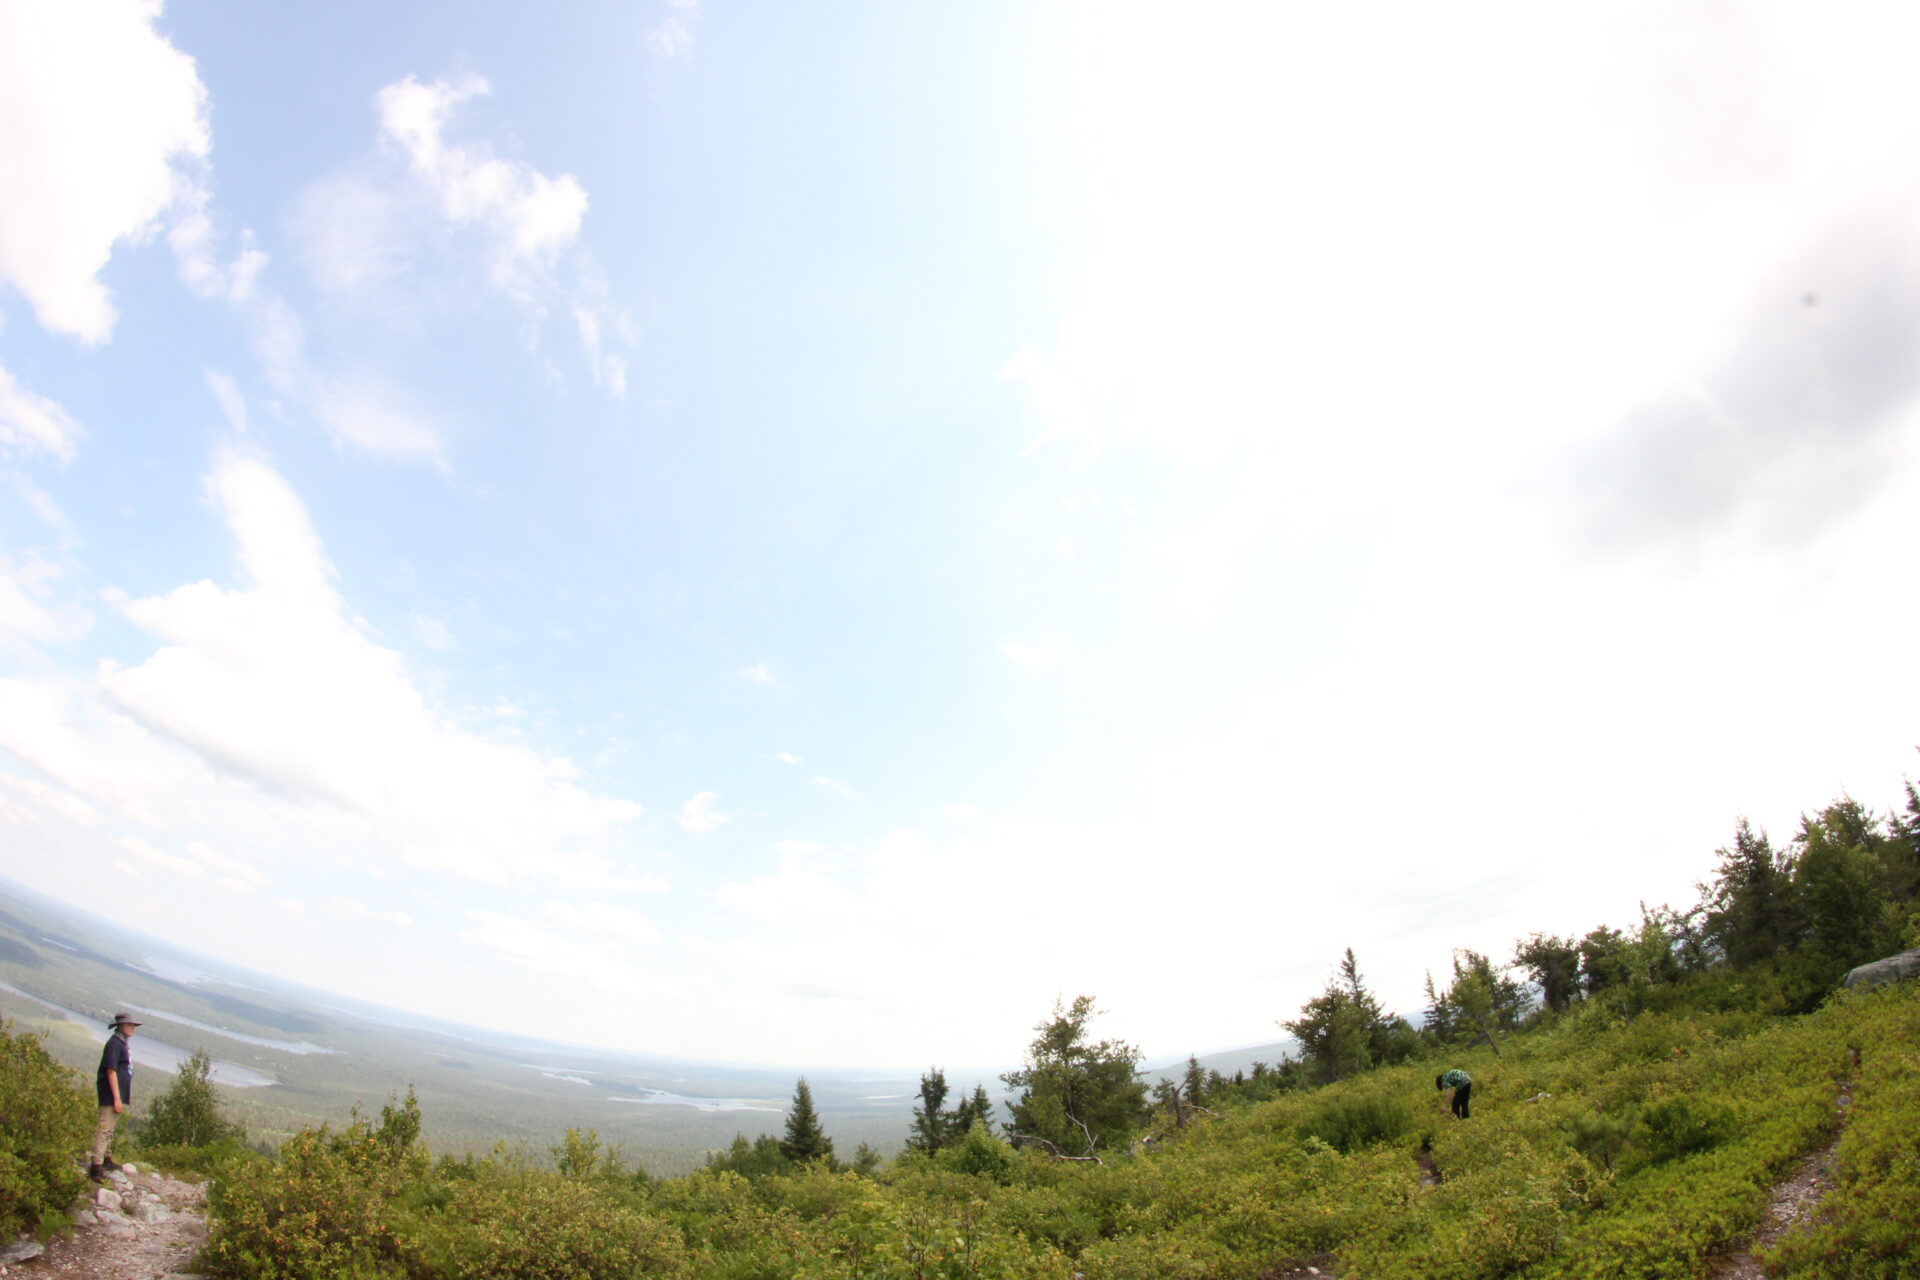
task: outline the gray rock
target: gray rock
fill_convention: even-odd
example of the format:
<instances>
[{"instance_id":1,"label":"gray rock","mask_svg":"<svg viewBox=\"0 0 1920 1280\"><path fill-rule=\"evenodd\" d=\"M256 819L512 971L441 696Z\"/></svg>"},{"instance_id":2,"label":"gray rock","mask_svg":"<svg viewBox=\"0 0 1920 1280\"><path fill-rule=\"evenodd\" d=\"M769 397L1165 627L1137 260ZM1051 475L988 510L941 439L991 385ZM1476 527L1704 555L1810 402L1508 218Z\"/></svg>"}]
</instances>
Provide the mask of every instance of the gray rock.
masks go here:
<instances>
[{"instance_id":1,"label":"gray rock","mask_svg":"<svg viewBox=\"0 0 1920 1280\"><path fill-rule=\"evenodd\" d=\"M1849 971L1844 980L1844 986L1849 989L1863 990L1889 983L1907 980L1920 975L1920 949L1913 949L1859 966Z\"/></svg>"},{"instance_id":2,"label":"gray rock","mask_svg":"<svg viewBox=\"0 0 1920 1280\"><path fill-rule=\"evenodd\" d=\"M92 1209L78 1209L71 1212L70 1217L74 1226L79 1227L98 1225L100 1219Z\"/></svg>"},{"instance_id":3,"label":"gray rock","mask_svg":"<svg viewBox=\"0 0 1920 1280\"><path fill-rule=\"evenodd\" d=\"M28 1260L39 1256L44 1250L44 1245L30 1240L17 1242L0 1249L0 1266Z\"/></svg>"},{"instance_id":4,"label":"gray rock","mask_svg":"<svg viewBox=\"0 0 1920 1280\"><path fill-rule=\"evenodd\" d=\"M170 1212L164 1205L152 1200L144 1200L131 1210L131 1216L139 1222L148 1223L164 1222L172 1216Z\"/></svg>"},{"instance_id":5,"label":"gray rock","mask_svg":"<svg viewBox=\"0 0 1920 1280\"><path fill-rule=\"evenodd\" d=\"M109 1212L117 1213L121 1211L124 1203L120 1193L109 1188L103 1188L95 1193L94 1203L97 1208Z\"/></svg>"},{"instance_id":6,"label":"gray rock","mask_svg":"<svg viewBox=\"0 0 1920 1280\"><path fill-rule=\"evenodd\" d=\"M111 1239L118 1240L129 1240L137 1238L139 1234L138 1229L130 1223L123 1223L106 1226L103 1233Z\"/></svg>"}]
</instances>

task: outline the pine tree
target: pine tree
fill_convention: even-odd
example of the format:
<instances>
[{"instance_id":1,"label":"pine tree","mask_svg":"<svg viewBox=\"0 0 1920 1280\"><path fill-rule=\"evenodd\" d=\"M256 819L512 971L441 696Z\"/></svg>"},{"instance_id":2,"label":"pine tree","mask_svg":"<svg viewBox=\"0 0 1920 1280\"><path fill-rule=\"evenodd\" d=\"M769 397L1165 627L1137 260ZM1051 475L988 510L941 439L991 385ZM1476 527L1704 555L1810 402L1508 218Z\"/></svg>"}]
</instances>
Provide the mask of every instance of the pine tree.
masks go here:
<instances>
[{"instance_id":1,"label":"pine tree","mask_svg":"<svg viewBox=\"0 0 1920 1280\"><path fill-rule=\"evenodd\" d=\"M1527 970L1541 987L1543 1003L1553 1012L1563 1012L1568 1009L1579 990L1580 953L1575 941L1541 933L1536 933L1517 945L1513 964Z\"/></svg>"},{"instance_id":2,"label":"pine tree","mask_svg":"<svg viewBox=\"0 0 1920 1280\"><path fill-rule=\"evenodd\" d=\"M953 1114L952 1139L956 1142L965 1137L977 1125L991 1126L994 1106L982 1084L977 1083L971 1096L960 1104Z\"/></svg>"},{"instance_id":3,"label":"pine tree","mask_svg":"<svg viewBox=\"0 0 1920 1280\"><path fill-rule=\"evenodd\" d=\"M801 1077L797 1082L792 1105L786 1117L785 1134L779 1145L780 1150L792 1163L801 1164L823 1158L830 1162L833 1158L833 1141L825 1134L813 1104L810 1088L805 1078Z\"/></svg>"},{"instance_id":4,"label":"pine tree","mask_svg":"<svg viewBox=\"0 0 1920 1280\"><path fill-rule=\"evenodd\" d=\"M1184 1101L1190 1105L1204 1105L1209 1092L1207 1075L1195 1056L1190 1055L1181 1088Z\"/></svg>"},{"instance_id":5,"label":"pine tree","mask_svg":"<svg viewBox=\"0 0 1920 1280\"><path fill-rule=\"evenodd\" d=\"M952 1116L942 1110L949 1088L942 1068L935 1066L920 1078L920 1104L913 1109L911 1130L907 1140L908 1149L928 1153L936 1151L949 1143L954 1125Z\"/></svg>"},{"instance_id":6,"label":"pine tree","mask_svg":"<svg viewBox=\"0 0 1920 1280\"><path fill-rule=\"evenodd\" d=\"M1093 1158L1099 1148L1116 1149L1147 1118L1146 1085L1135 1077L1139 1049L1119 1041L1087 1042L1087 1025L1095 1013L1093 997L1082 995L1069 1007L1057 1001L1052 1018L1038 1025L1025 1066L1001 1077L1018 1095L1009 1102L1011 1136L1044 1141L1060 1154Z\"/></svg>"}]
</instances>

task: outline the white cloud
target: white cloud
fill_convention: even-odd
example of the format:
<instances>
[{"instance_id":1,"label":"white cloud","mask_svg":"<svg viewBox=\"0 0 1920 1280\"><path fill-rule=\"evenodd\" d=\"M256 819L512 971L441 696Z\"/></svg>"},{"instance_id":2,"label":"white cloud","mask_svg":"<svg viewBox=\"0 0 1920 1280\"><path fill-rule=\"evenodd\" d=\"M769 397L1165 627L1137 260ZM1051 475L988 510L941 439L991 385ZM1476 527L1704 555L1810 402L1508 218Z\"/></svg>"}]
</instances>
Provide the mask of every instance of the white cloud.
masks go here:
<instances>
[{"instance_id":1,"label":"white cloud","mask_svg":"<svg viewBox=\"0 0 1920 1280\"><path fill-rule=\"evenodd\" d=\"M302 263L321 290L334 298L349 298L368 293L380 293L410 272L425 203L363 176L338 176L314 182L301 195L292 222Z\"/></svg>"},{"instance_id":2,"label":"white cloud","mask_svg":"<svg viewBox=\"0 0 1920 1280\"><path fill-rule=\"evenodd\" d=\"M41 809L53 812L68 821L82 827L96 827L100 822L100 815L93 807L62 789L36 780L0 773L0 788L25 799Z\"/></svg>"},{"instance_id":3,"label":"white cloud","mask_svg":"<svg viewBox=\"0 0 1920 1280\"><path fill-rule=\"evenodd\" d=\"M706 834L732 819L730 815L714 811L711 806L719 797L718 793L710 791L701 791L692 796L682 807L677 818L678 823L683 829L695 834Z\"/></svg>"},{"instance_id":4,"label":"white cloud","mask_svg":"<svg viewBox=\"0 0 1920 1280\"><path fill-rule=\"evenodd\" d=\"M368 837L407 864L497 883L520 877L615 877L604 850L618 829L640 812L639 805L583 790L571 762L461 731L428 704L397 653L372 643L344 611L325 552L298 499L280 476L258 457L225 451L217 460L207 490L234 533L247 582L234 590L203 581L124 605L128 618L163 639L165 646L136 666L102 665L100 685L115 703L147 727L215 766L303 804L319 804L363 824ZM28 744L40 757L100 755L37 690L15 691L23 709L37 712ZM10 690L0 681L0 704Z\"/></svg>"},{"instance_id":5,"label":"white cloud","mask_svg":"<svg viewBox=\"0 0 1920 1280\"><path fill-rule=\"evenodd\" d=\"M847 798L855 798L856 792L845 782L835 778L823 775L816 775L812 780L814 784Z\"/></svg>"},{"instance_id":6,"label":"white cloud","mask_svg":"<svg viewBox=\"0 0 1920 1280\"><path fill-rule=\"evenodd\" d=\"M374 455L400 461L425 461L445 468L443 432L422 413L407 406L407 393L381 379L365 376L323 380L313 388L314 409L327 429L337 440Z\"/></svg>"},{"instance_id":7,"label":"white cloud","mask_svg":"<svg viewBox=\"0 0 1920 1280\"><path fill-rule=\"evenodd\" d=\"M1052 632L1042 635L1031 642L1009 641L999 646L1002 655L1017 665L1034 672L1045 672L1051 670L1058 656L1067 645L1064 637Z\"/></svg>"},{"instance_id":8,"label":"white cloud","mask_svg":"<svg viewBox=\"0 0 1920 1280\"><path fill-rule=\"evenodd\" d=\"M444 217L453 223L478 225L489 238L496 282L509 292L527 297L561 252L575 241L588 205L586 192L570 174L552 178L521 162L501 159L484 142L450 142L445 131L456 108L470 99L492 92L486 80L473 75L452 84L442 80L426 85L411 76L384 88L376 95L383 134L402 149L412 171L435 196Z\"/></svg>"},{"instance_id":9,"label":"white cloud","mask_svg":"<svg viewBox=\"0 0 1920 1280\"><path fill-rule=\"evenodd\" d=\"M154 29L161 6L136 0L104 0L90 4L0 2L0 187L11 194L0 205L0 279L27 296L42 327L94 344L108 339L117 316L99 275L116 244L142 238L195 184L175 165L205 158L210 145L205 92L192 62Z\"/></svg>"},{"instance_id":10,"label":"white cloud","mask_svg":"<svg viewBox=\"0 0 1920 1280\"><path fill-rule=\"evenodd\" d=\"M443 620L416 613L411 618L415 636L422 645L435 652L446 652L452 648L452 637L448 627Z\"/></svg>"},{"instance_id":11,"label":"white cloud","mask_svg":"<svg viewBox=\"0 0 1920 1280\"><path fill-rule=\"evenodd\" d=\"M748 682L772 686L778 683L777 679L773 671L764 663L759 663L738 672L739 678Z\"/></svg>"},{"instance_id":12,"label":"white cloud","mask_svg":"<svg viewBox=\"0 0 1920 1280\"><path fill-rule=\"evenodd\" d=\"M789 752L781 751L774 753L772 758L785 765L794 766L802 763L802 758Z\"/></svg>"},{"instance_id":13,"label":"white cloud","mask_svg":"<svg viewBox=\"0 0 1920 1280\"><path fill-rule=\"evenodd\" d=\"M691 48L693 43L692 32L685 21L678 17L669 16L660 20L646 30L645 39L648 46L655 54L668 59L684 56Z\"/></svg>"},{"instance_id":14,"label":"white cloud","mask_svg":"<svg viewBox=\"0 0 1920 1280\"><path fill-rule=\"evenodd\" d=\"M815 842L800 840L785 840L777 842L774 846L775 851L786 857L810 855L821 853L821 846Z\"/></svg>"},{"instance_id":15,"label":"white cloud","mask_svg":"<svg viewBox=\"0 0 1920 1280\"><path fill-rule=\"evenodd\" d=\"M45 453L63 462L71 460L83 430L70 414L58 404L19 385L4 366L0 366L0 444L11 450Z\"/></svg>"},{"instance_id":16,"label":"white cloud","mask_svg":"<svg viewBox=\"0 0 1920 1280\"><path fill-rule=\"evenodd\" d=\"M644 915L627 907L597 901L578 904L550 900L541 907L541 921L576 935L583 935L643 946L656 946L662 941L656 926Z\"/></svg>"},{"instance_id":17,"label":"white cloud","mask_svg":"<svg viewBox=\"0 0 1920 1280\"><path fill-rule=\"evenodd\" d=\"M18 558L0 554L0 646L46 645L70 642L85 634L91 626L92 614L76 605L52 599L53 588L62 575L61 567L32 553Z\"/></svg>"},{"instance_id":18,"label":"white cloud","mask_svg":"<svg viewBox=\"0 0 1920 1280\"><path fill-rule=\"evenodd\" d=\"M223 882L233 886L249 888L264 887L268 882L267 877L257 868L221 852L203 841L190 841L186 846L186 851L196 862L209 869L223 874L225 878Z\"/></svg>"},{"instance_id":19,"label":"white cloud","mask_svg":"<svg viewBox=\"0 0 1920 1280\"><path fill-rule=\"evenodd\" d=\"M372 921L402 927L411 927L413 922L409 914L399 910L379 910L369 907L357 900L342 896L333 896L322 900L320 907L343 919Z\"/></svg>"},{"instance_id":20,"label":"white cloud","mask_svg":"<svg viewBox=\"0 0 1920 1280\"><path fill-rule=\"evenodd\" d=\"M458 935L463 939L491 949L530 971L560 978L595 992L631 996L636 989L654 988L656 984L634 968L627 956L632 944L652 946L659 940L651 925L633 913L602 913L550 901L541 911L542 920L569 931L563 934L529 921L498 912L477 910L466 913L476 927Z\"/></svg>"},{"instance_id":21,"label":"white cloud","mask_svg":"<svg viewBox=\"0 0 1920 1280\"><path fill-rule=\"evenodd\" d=\"M248 433L249 425L245 399L233 377L223 371L208 369L205 376L209 390L214 396L231 430L236 437L243 437Z\"/></svg>"},{"instance_id":22,"label":"white cloud","mask_svg":"<svg viewBox=\"0 0 1920 1280\"><path fill-rule=\"evenodd\" d=\"M188 858L162 852L138 837L123 837L117 842L121 848L150 864L181 876L204 876L204 868Z\"/></svg>"},{"instance_id":23,"label":"white cloud","mask_svg":"<svg viewBox=\"0 0 1920 1280\"><path fill-rule=\"evenodd\" d=\"M202 184L184 192L167 239L175 255L183 281L199 296L241 304L254 298L257 279L269 260L267 255L255 247L251 231L242 231L240 248L229 262L219 262L221 240L209 211L210 195Z\"/></svg>"}]
</instances>

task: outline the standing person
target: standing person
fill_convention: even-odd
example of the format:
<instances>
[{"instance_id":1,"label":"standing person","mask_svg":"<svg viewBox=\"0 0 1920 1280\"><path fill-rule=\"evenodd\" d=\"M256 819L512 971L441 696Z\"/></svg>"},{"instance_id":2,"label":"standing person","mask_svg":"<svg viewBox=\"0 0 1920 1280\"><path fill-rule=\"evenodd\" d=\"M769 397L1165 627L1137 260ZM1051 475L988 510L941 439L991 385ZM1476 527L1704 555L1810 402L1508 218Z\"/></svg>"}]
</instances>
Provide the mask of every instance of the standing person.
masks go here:
<instances>
[{"instance_id":1,"label":"standing person","mask_svg":"<svg viewBox=\"0 0 1920 1280\"><path fill-rule=\"evenodd\" d=\"M1452 1089L1451 1109L1452 1114L1463 1120L1469 1118L1469 1103L1471 1087L1471 1079L1467 1073L1458 1069L1452 1069L1436 1077L1436 1088L1440 1090Z\"/></svg>"},{"instance_id":2,"label":"standing person","mask_svg":"<svg viewBox=\"0 0 1920 1280\"><path fill-rule=\"evenodd\" d=\"M103 1049L96 1077L97 1099L100 1107L88 1173L89 1178L100 1182L106 1174L122 1167L109 1156L110 1143L119 1116L131 1103L132 1067L129 1042L138 1023L126 1012L116 1013L111 1027L113 1032Z\"/></svg>"}]
</instances>

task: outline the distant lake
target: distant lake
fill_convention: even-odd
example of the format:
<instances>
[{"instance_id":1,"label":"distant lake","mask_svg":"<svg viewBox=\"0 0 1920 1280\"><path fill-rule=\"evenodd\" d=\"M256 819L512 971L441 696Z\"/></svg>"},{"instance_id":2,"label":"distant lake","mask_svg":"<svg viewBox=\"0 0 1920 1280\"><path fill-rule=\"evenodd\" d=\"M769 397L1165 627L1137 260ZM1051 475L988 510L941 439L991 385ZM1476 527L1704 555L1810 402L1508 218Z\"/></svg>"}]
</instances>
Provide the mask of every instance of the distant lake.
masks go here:
<instances>
[{"instance_id":1,"label":"distant lake","mask_svg":"<svg viewBox=\"0 0 1920 1280\"><path fill-rule=\"evenodd\" d=\"M137 1032L130 1041L134 1066L175 1074L192 1052ZM210 1078L215 1082L239 1088L266 1087L277 1083L274 1079L248 1067L215 1059L211 1063ZM21 997L61 1016L66 1020L99 1034L104 1044L106 1030L103 1020L85 1015L52 1003L0 981L0 989Z\"/></svg>"},{"instance_id":2,"label":"distant lake","mask_svg":"<svg viewBox=\"0 0 1920 1280\"><path fill-rule=\"evenodd\" d=\"M637 1089L638 1096L612 1096L604 1101L652 1105L684 1106L705 1112L757 1111L778 1113L784 1110L783 1106L770 1104L766 1101L735 1098L696 1097L642 1086ZM633 1087L614 1084L601 1073L587 1069L521 1062L522 1067L538 1071L545 1077L566 1083L605 1088Z\"/></svg>"},{"instance_id":3,"label":"distant lake","mask_svg":"<svg viewBox=\"0 0 1920 1280\"><path fill-rule=\"evenodd\" d=\"M673 1105L690 1107L704 1112L755 1111L781 1113L785 1108L758 1101L739 1099L695 1098L659 1090L641 1088L639 1097L612 1097L609 1101L653 1105Z\"/></svg>"},{"instance_id":4,"label":"distant lake","mask_svg":"<svg viewBox=\"0 0 1920 1280\"><path fill-rule=\"evenodd\" d=\"M295 1054L331 1054L339 1051L308 1043L277 1040L254 1036L205 1023L169 1011L130 1006L140 1012L253 1045Z\"/></svg>"}]
</instances>

